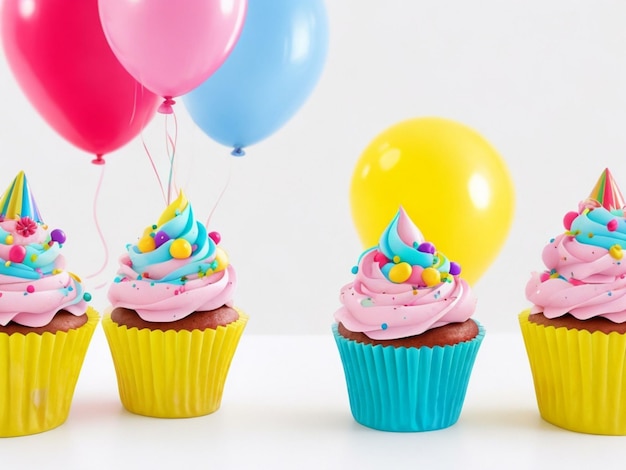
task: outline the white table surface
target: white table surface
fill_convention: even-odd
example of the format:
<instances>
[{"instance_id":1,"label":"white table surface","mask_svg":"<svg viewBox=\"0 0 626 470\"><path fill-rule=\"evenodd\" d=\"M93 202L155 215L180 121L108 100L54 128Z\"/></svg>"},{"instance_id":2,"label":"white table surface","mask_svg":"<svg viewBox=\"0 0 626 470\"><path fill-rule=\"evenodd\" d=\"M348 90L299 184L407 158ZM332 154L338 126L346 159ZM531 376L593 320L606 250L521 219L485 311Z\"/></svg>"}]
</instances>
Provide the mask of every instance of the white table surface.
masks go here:
<instances>
[{"instance_id":1,"label":"white table surface","mask_svg":"<svg viewBox=\"0 0 626 470\"><path fill-rule=\"evenodd\" d=\"M391 433L372 430L355 423L350 413L345 383L337 349L331 334L315 336L267 336L243 335L228 377L221 408L212 415L188 419L160 419L137 416L125 411L119 401L113 368L103 331L98 328L91 344L76 390L70 416L62 426L39 435L0 439L0 468L40 469L55 468L105 469L112 468L360 468L507 468L626 468L626 437L584 435L563 430L542 421L537 412L530 374L521 337L517 334L487 334L479 352L461 416L455 425L444 430L422 433Z\"/></svg>"}]
</instances>

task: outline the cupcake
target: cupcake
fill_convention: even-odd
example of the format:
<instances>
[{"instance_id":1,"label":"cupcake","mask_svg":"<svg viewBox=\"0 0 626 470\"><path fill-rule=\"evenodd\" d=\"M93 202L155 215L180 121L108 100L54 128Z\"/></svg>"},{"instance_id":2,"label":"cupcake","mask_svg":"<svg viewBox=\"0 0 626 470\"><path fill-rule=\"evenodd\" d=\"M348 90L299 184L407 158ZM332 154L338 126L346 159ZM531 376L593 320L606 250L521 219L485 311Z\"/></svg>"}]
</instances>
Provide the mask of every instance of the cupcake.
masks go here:
<instances>
[{"instance_id":1,"label":"cupcake","mask_svg":"<svg viewBox=\"0 0 626 470\"><path fill-rule=\"evenodd\" d=\"M475 358L484 335L484 328L471 317L475 310L476 300L467 283L459 277L461 269L425 239L401 207L381 237L378 245L364 252L353 270L356 279L341 289L340 300L342 305L335 314L336 323L332 327L343 365L352 416L362 425L384 431L412 432L441 429L453 425L459 418Z\"/></svg>"},{"instance_id":2,"label":"cupcake","mask_svg":"<svg viewBox=\"0 0 626 470\"><path fill-rule=\"evenodd\" d=\"M545 269L540 272L533 272L524 292L533 306L518 315L532 374L539 412L544 420L568 430L593 434L626 435L626 311L626 265L623 258L623 251L626 247L626 220L624 216L624 199L609 170L605 169L588 199L579 203L578 210L567 213L563 220L565 231L549 241L541 253Z\"/></svg>"},{"instance_id":3,"label":"cupcake","mask_svg":"<svg viewBox=\"0 0 626 470\"><path fill-rule=\"evenodd\" d=\"M194 417L212 413L219 408L228 371L240 338L248 319L245 314L233 306L233 297L236 286L236 273L220 245L220 235L216 232L207 233L205 226L195 219L191 206L181 190L177 199L168 206L155 224L148 227L136 244L130 244L120 260L118 273L108 292L111 309L103 318L103 326L113 359L121 402L128 411L145 416L168 418Z\"/></svg>"},{"instance_id":4,"label":"cupcake","mask_svg":"<svg viewBox=\"0 0 626 470\"><path fill-rule=\"evenodd\" d=\"M58 229L50 230L43 221L31 192L25 174L20 171L0 201L0 436L4 437L34 434L52 429L62 424L68 417L75 388L87 349L99 318L97 312L87 305L92 296L85 292L79 278L66 270L64 257L60 252L66 238L64 232Z\"/></svg>"}]
</instances>

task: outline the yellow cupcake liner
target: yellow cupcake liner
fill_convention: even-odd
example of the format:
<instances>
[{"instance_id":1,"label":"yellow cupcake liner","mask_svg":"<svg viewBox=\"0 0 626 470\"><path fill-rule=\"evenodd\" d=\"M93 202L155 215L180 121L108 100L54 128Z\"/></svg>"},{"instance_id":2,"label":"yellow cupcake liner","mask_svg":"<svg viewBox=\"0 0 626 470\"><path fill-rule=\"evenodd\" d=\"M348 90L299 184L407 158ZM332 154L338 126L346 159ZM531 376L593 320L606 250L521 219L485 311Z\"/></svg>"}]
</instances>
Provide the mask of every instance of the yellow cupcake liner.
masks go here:
<instances>
[{"instance_id":1,"label":"yellow cupcake liner","mask_svg":"<svg viewBox=\"0 0 626 470\"><path fill-rule=\"evenodd\" d=\"M86 352L99 319L99 314L90 306L87 311L88 321L81 327L67 332L15 334L0 333L0 437L22 436L43 432L59 426L67 419L76 385Z\"/></svg>"},{"instance_id":2,"label":"yellow cupcake liner","mask_svg":"<svg viewBox=\"0 0 626 470\"><path fill-rule=\"evenodd\" d=\"M543 419L557 426L573 431L592 434L615 435L626 435L626 335L614 332L609 334L596 332L533 324L528 319L530 311L527 310L518 315L532 374L539 411Z\"/></svg>"},{"instance_id":3,"label":"yellow cupcake liner","mask_svg":"<svg viewBox=\"0 0 626 470\"><path fill-rule=\"evenodd\" d=\"M116 373L120 398L123 405L130 412L146 416L164 418L179 418L200 416L212 413L220 407L224 386L230 365L240 339L249 317L238 310L240 319L227 325L211 329L187 331L165 331L122 327L111 320L110 314L104 315L102 323L110 349Z\"/></svg>"}]
</instances>

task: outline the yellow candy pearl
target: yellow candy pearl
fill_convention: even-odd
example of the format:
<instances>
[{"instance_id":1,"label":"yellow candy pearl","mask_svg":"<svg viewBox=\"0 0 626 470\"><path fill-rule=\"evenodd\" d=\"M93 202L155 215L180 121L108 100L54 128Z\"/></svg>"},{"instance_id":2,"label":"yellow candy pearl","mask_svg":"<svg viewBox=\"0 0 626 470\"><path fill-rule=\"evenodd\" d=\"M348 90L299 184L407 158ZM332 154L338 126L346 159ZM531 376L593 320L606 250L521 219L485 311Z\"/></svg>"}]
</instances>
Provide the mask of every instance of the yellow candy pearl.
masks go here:
<instances>
[{"instance_id":1,"label":"yellow candy pearl","mask_svg":"<svg viewBox=\"0 0 626 470\"><path fill-rule=\"evenodd\" d=\"M412 271L411 265L405 262L401 262L396 264L390 269L388 274L391 281L395 283L402 283L409 279L411 275Z\"/></svg>"},{"instance_id":2,"label":"yellow candy pearl","mask_svg":"<svg viewBox=\"0 0 626 470\"><path fill-rule=\"evenodd\" d=\"M154 238L149 235L144 235L139 241L137 245L140 252L145 253L150 252L154 250L156 246L155 243Z\"/></svg>"},{"instance_id":3,"label":"yellow candy pearl","mask_svg":"<svg viewBox=\"0 0 626 470\"><path fill-rule=\"evenodd\" d=\"M439 271L432 267L428 267L423 270L422 275L422 279L426 285L426 286L431 287L436 285L441 282L441 276Z\"/></svg>"},{"instance_id":4,"label":"yellow candy pearl","mask_svg":"<svg viewBox=\"0 0 626 470\"><path fill-rule=\"evenodd\" d=\"M5 239L5 243L8 245L12 245L14 240L13 236L11 235L7 235Z\"/></svg>"},{"instance_id":5,"label":"yellow candy pearl","mask_svg":"<svg viewBox=\"0 0 626 470\"><path fill-rule=\"evenodd\" d=\"M229 262L228 257L225 251L224 251L218 247L216 252L216 256L215 260L217 261L217 266L214 270L214 272L218 272L223 270L227 267Z\"/></svg>"},{"instance_id":6,"label":"yellow candy pearl","mask_svg":"<svg viewBox=\"0 0 626 470\"><path fill-rule=\"evenodd\" d=\"M187 240L183 239L176 239L171 243L169 250L170 254L173 258L180 259L186 259L191 255L192 251L192 246Z\"/></svg>"},{"instance_id":7,"label":"yellow candy pearl","mask_svg":"<svg viewBox=\"0 0 626 470\"><path fill-rule=\"evenodd\" d=\"M614 244L616 245L611 246L609 250L609 254L615 259L617 260L621 260L623 256L623 254L622 247L618 244Z\"/></svg>"}]
</instances>

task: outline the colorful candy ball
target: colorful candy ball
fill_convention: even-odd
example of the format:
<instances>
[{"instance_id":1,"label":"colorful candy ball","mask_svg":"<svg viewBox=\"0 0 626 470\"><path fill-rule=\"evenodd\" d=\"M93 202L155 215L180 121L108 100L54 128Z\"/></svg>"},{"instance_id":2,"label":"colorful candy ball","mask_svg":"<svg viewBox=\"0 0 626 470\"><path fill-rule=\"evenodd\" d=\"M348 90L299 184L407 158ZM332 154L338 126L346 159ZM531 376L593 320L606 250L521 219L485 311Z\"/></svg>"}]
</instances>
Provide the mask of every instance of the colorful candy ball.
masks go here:
<instances>
[{"instance_id":1,"label":"colorful candy ball","mask_svg":"<svg viewBox=\"0 0 626 470\"><path fill-rule=\"evenodd\" d=\"M181 238L173 241L173 242L170 246L169 250L170 254L173 258L180 259L185 259L189 257L192 253L192 245L186 240Z\"/></svg>"},{"instance_id":2,"label":"colorful candy ball","mask_svg":"<svg viewBox=\"0 0 626 470\"><path fill-rule=\"evenodd\" d=\"M623 257L623 251L621 245L617 244L614 245L609 248L609 253L611 257L617 260L621 260Z\"/></svg>"},{"instance_id":3,"label":"colorful candy ball","mask_svg":"<svg viewBox=\"0 0 626 470\"><path fill-rule=\"evenodd\" d=\"M411 276L412 268L410 264L405 262L400 262L400 263L393 265L388 274L391 282L398 283L402 283L406 281Z\"/></svg>"},{"instance_id":4,"label":"colorful candy ball","mask_svg":"<svg viewBox=\"0 0 626 470\"><path fill-rule=\"evenodd\" d=\"M436 285L441 282L441 277L440 273L437 269L430 267L424 269L422 273L422 278L427 287L431 287Z\"/></svg>"},{"instance_id":5,"label":"colorful candy ball","mask_svg":"<svg viewBox=\"0 0 626 470\"><path fill-rule=\"evenodd\" d=\"M221 240L221 236L219 232L213 231L208 234L208 235L211 240L216 244L219 244Z\"/></svg>"},{"instance_id":6,"label":"colorful candy ball","mask_svg":"<svg viewBox=\"0 0 626 470\"><path fill-rule=\"evenodd\" d=\"M155 247L157 248L159 247L169 240L170 240L170 238L167 233L161 230L162 231L157 232L154 238Z\"/></svg>"},{"instance_id":7,"label":"colorful candy ball","mask_svg":"<svg viewBox=\"0 0 626 470\"><path fill-rule=\"evenodd\" d=\"M454 276L461 274L461 266L457 263L452 261L450 262L449 273Z\"/></svg>"},{"instance_id":8,"label":"colorful candy ball","mask_svg":"<svg viewBox=\"0 0 626 470\"><path fill-rule=\"evenodd\" d=\"M418 251L431 254L434 254L436 250L434 245L432 243L428 242L422 242L418 247Z\"/></svg>"},{"instance_id":9,"label":"colorful candy ball","mask_svg":"<svg viewBox=\"0 0 626 470\"><path fill-rule=\"evenodd\" d=\"M153 251L156 247L156 245L155 241L153 237L149 235L144 235L139 241L137 245L138 248L141 253L145 253Z\"/></svg>"},{"instance_id":10,"label":"colorful candy ball","mask_svg":"<svg viewBox=\"0 0 626 470\"><path fill-rule=\"evenodd\" d=\"M62 229L55 229L50 232L51 240L61 244L65 243L66 240L66 236Z\"/></svg>"},{"instance_id":11,"label":"colorful candy ball","mask_svg":"<svg viewBox=\"0 0 626 470\"><path fill-rule=\"evenodd\" d=\"M10 248L9 255L9 259L11 262L18 263L22 263L24 260L26 256L26 249L24 246L20 245L14 245Z\"/></svg>"},{"instance_id":12,"label":"colorful candy ball","mask_svg":"<svg viewBox=\"0 0 626 470\"><path fill-rule=\"evenodd\" d=\"M578 216L579 215L577 212L571 211L567 213L566 213L563 219L563 224L566 230L570 230L573 222Z\"/></svg>"}]
</instances>

